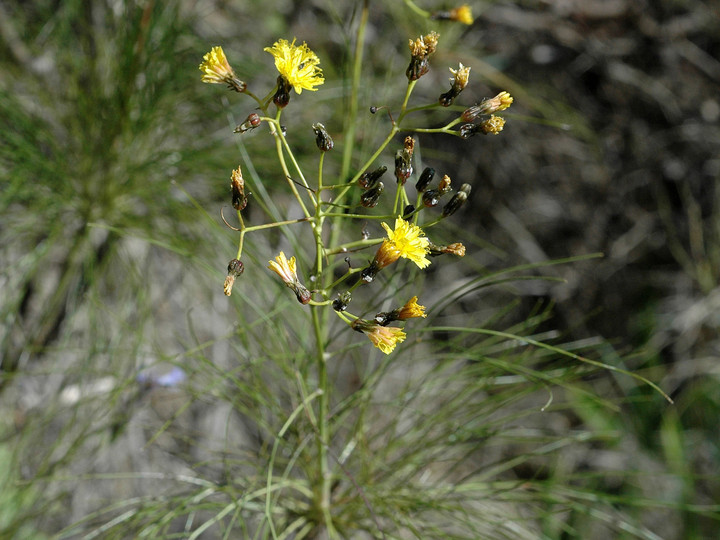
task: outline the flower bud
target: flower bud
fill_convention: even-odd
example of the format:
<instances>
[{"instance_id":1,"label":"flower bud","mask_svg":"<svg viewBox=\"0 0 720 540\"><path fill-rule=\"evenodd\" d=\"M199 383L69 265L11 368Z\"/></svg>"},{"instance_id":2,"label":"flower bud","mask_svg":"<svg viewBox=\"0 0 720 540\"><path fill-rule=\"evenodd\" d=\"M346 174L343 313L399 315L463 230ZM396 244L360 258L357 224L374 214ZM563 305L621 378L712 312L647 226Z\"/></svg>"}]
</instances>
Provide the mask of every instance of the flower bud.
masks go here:
<instances>
[{"instance_id":1,"label":"flower bud","mask_svg":"<svg viewBox=\"0 0 720 540\"><path fill-rule=\"evenodd\" d=\"M361 205L366 208L373 208L378 204L380 195L384 192L384 186L383 182L378 182L376 186L364 192L361 197Z\"/></svg>"},{"instance_id":2,"label":"flower bud","mask_svg":"<svg viewBox=\"0 0 720 540\"><path fill-rule=\"evenodd\" d=\"M348 291L338 294L338 298L334 300L332 305L334 310L338 312L342 312L346 310L349 304L352 299L352 294Z\"/></svg>"},{"instance_id":3,"label":"flower bud","mask_svg":"<svg viewBox=\"0 0 720 540\"><path fill-rule=\"evenodd\" d=\"M464 205L471 191L471 186L466 183L461 186L460 190L459 190L444 207L442 213L443 217L447 217L453 214Z\"/></svg>"},{"instance_id":4,"label":"flower bud","mask_svg":"<svg viewBox=\"0 0 720 540\"><path fill-rule=\"evenodd\" d=\"M420 177L415 186L417 191L420 193L425 191L432 181L435 174L435 169L428 167L426 167L421 174Z\"/></svg>"},{"instance_id":5,"label":"flower bud","mask_svg":"<svg viewBox=\"0 0 720 540\"><path fill-rule=\"evenodd\" d=\"M286 107L289 103L290 99L290 92L292 87L288 81L281 75L277 77L277 90L273 98L273 102L278 108L282 108Z\"/></svg>"},{"instance_id":6,"label":"flower bud","mask_svg":"<svg viewBox=\"0 0 720 540\"><path fill-rule=\"evenodd\" d=\"M413 171L412 162L412 157L414 150L415 141L410 135L404 139L404 147L396 153L395 162L395 173L398 183L404 185L409 177L411 176Z\"/></svg>"},{"instance_id":7,"label":"flower bud","mask_svg":"<svg viewBox=\"0 0 720 540\"><path fill-rule=\"evenodd\" d=\"M312 129L314 130L316 137L316 145L321 151L326 152L332 149L334 145L333 139L331 137L327 132L323 124L317 123L312 125Z\"/></svg>"},{"instance_id":8,"label":"flower bud","mask_svg":"<svg viewBox=\"0 0 720 540\"><path fill-rule=\"evenodd\" d=\"M405 207L403 211L402 216L403 219L408 220L411 215L415 212L415 206L411 204L410 204Z\"/></svg>"},{"instance_id":9,"label":"flower bud","mask_svg":"<svg viewBox=\"0 0 720 540\"><path fill-rule=\"evenodd\" d=\"M434 190L428 190L423 193L422 200L424 206L428 207L432 207L436 206L439 202L439 196L438 191L433 189Z\"/></svg>"},{"instance_id":10,"label":"flower bud","mask_svg":"<svg viewBox=\"0 0 720 540\"><path fill-rule=\"evenodd\" d=\"M244 133L250 130L254 129L260 125L261 121L260 116L256 113L251 113L242 124L238 125L233 131L235 133Z\"/></svg>"},{"instance_id":11,"label":"flower bud","mask_svg":"<svg viewBox=\"0 0 720 540\"><path fill-rule=\"evenodd\" d=\"M374 187L377 182L384 174L387 170L387 166L382 166L377 169L373 171L363 173L358 180L358 185L364 189L368 189Z\"/></svg>"}]
</instances>

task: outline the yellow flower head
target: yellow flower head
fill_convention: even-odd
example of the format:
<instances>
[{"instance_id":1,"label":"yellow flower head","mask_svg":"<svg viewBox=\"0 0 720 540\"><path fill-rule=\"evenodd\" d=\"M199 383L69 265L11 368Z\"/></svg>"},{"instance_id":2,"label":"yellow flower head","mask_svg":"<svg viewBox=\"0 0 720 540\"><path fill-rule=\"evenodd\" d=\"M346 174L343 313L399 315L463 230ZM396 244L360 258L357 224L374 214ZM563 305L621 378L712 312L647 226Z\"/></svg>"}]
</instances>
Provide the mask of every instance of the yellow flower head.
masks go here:
<instances>
[{"instance_id":1,"label":"yellow flower head","mask_svg":"<svg viewBox=\"0 0 720 540\"><path fill-rule=\"evenodd\" d=\"M389 354L393 351L397 344L403 342L406 338L406 334L402 329L394 327L386 327L378 325L362 319L358 319L352 323L352 327L357 331L362 332L370 339L374 346L381 350L385 354Z\"/></svg>"},{"instance_id":2,"label":"yellow flower head","mask_svg":"<svg viewBox=\"0 0 720 540\"><path fill-rule=\"evenodd\" d=\"M425 307L417 304L417 296L413 296L401 309L397 310L397 320L405 320L411 318L422 317L424 318L428 316L425 313Z\"/></svg>"},{"instance_id":3,"label":"yellow flower head","mask_svg":"<svg viewBox=\"0 0 720 540\"><path fill-rule=\"evenodd\" d=\"M448 68L453 75L454 76L450 78L450 82L454 85L452 86L457 89L458 93L464 89L468 84L470 68L465 66L461 63L459 63L459 68L456 70L452 68Z\"/></svg>"},{"instance_id":4,"label":"yellow flower head","mask_svg":"<svg viewBox=\"0 0 720 540\"><path fill-rule=\"evenodd\" d=\"M474 21L472 14L471 7L466 4L459 7L450 10L450 20L456 21L468 25L472 25Z\"/></svg>"},{"instance_id":5,"label":"yellow flower head","mask_svg":"<svg viewBox=\"0 0 720 540\"><path fill-rule=\"evenodd\" d=\"M269 269L270 269L277 273L286 284L294 284L298 282L296 270L296 260L294 256L289 260L285 256L284 252L281 251L279 255L275 259L275 261L269 261Z\"/></svg>"},{"instance_id":6,"label":"yellow flower head","mask_svg":"<svg viewBox=\"0 0 720 540\"><path fill-rule=\"evenodd\" d=\"M387 224L382 223L383 228L387 231L388 239L381 247L396 252L398 256L409 259L415 263L420 268L425 268L430 265L430 261L426 257L429 251L429 242L427 237L422 236L423 232L421 228L401 218L396 218L394 232Z\"/></svg>"},{"instance_id":7,"label":"yellow flower head","mask_svg":"<svg viewBox=\"0 0 720 540\"><path fill-rule=\"evenodd\" d=\"M505 122L504 118L491 115L490 118L481 123L480 127L485 134L492 134L496 135L500 133L503 129Z\"/></svg>"},{"instance_id":8,"label":"yellow flower head","mask_svg":"<svg viewBox=\"0 0 720 540\"><path fill-rule=\"evenodd\" d=\"M275 59L275 66L280 74L294 89L297 94L301 94L303 89L317 91L314 87L323 84L324 80L321 69L318 65L320 61L314 52L309 48L305 42L300 46L295 46L295 38L291 44L283 38L274 43L272 47L265 47L264 51L269 52Z\"/></svg>"},{"instance_id":9,"label":"yellow flower head","mask_svg":"<svg viewBox=\"0 0 720 540\"><path fill-rule=\"evenodd\" d=\"M239 80L236 76L226 57L222 47L216 46L203 56L203 62L199 65L199 69L203 72L202 78L202 82L214 84L227 84L232 88L239 92L243 92L246 88L245 83Z\"/></svg>"},{"instance_id":10,"label":"yellow flower head","mask_svg":"<svg viewBox=\"0 0 720 540\"><path fill-rule=\"evenodd\" d=\"M294 291L299 302L306 305L311 299L311 292L298 280L296 269L296 260L294 256L289 260L285 256L284 252L281 251L274 261L269 261L269 268L278 274L287 286Z\"/></svg>"}]
</instances>

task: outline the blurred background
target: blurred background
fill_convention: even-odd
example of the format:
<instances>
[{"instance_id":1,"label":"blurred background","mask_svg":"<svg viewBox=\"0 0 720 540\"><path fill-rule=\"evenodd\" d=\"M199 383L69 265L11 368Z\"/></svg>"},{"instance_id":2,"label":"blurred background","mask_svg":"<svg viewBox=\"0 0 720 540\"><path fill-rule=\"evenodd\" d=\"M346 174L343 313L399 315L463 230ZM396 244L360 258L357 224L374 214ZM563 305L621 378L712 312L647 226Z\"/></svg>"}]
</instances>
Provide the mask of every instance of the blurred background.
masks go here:
<instances>
[{"instance_id":1,"label":"blurred background","mask_svg":"<svg viewBox=\"0 0 720 540\"><path fill-rule=\"evenodd\" d=\"M262 50L280 37L307 42L320 58L326 81L321 92L298 95L283 117L291 127L322 121L332 135L342 131L352 48L360 3L352 1L290 0L166 2L109 0L0 2L0 407L0 538L45 538L80 520L91 521L100 501L128 501L139 492L173 494L177 486L165 476L184 474L252 432L225 419L229 401L214 399L213 379L204 379L196 358L221 365L233 356L232 339L239 310L251 321L265 317L280 288L266 275L267 290L239 287L230 301L221 293L225 267L236 251L236 237L221 223L220 208L228 203L228 173L242 161L249 181L260 177L280 210L285 208L284 179L268 177L276 165L265 134L233 135L232 128L253 112L251 102L200 82L199 63L212 46L221 44L239 76L262 96L274 83L271 57ZM424 20L399 1L371 3L359 109L399 102L404 90L408 39L436 28L442 43L412 100L431 103L448 88L449 67L471 66L470 85L456 102L467 106L506 89L516 98L501 136L461 139L421 134L418 159L474 189L447 239L470 233L475 247L463 262L478 272L595 253L603 256L546 271L563 282L529 281L516 285L515 321L547 312L537 330L567 342L592 344L604 362L639 373L655 382L676 401L671 406L657 393L626 378L599 374L585 381L588 388L618 405L620 414L577 412L570 424L614 431L612 440L576 452L571 467L587 474L598 492L618 497L616 505L652 509L643 520L655 523L642 538L715 538L720 512L720 390L720 190L720 3L693 0L473 2L473 25ZM386 119L360 112L356 165L382 137ZM246 266L260 276L278 238L270 234L247 247ZM490 294L459 299L457 310L499 310L505 301ZM579 532L558 531L556 537L608 538L588 525ZM640 490L628 498L625 476L642 471ZM428 283L438 283L457 273L439 266L428 273ZM432 12L453 6L429 0L418 5ZM182 385L189 377L196 386L190 400ZM309 128L299 148L313 149ZM538 470L515 470L517 477L538 475ZM448 116L430 116L429 123L440 126Z\"/></svg>"}]
</instances>

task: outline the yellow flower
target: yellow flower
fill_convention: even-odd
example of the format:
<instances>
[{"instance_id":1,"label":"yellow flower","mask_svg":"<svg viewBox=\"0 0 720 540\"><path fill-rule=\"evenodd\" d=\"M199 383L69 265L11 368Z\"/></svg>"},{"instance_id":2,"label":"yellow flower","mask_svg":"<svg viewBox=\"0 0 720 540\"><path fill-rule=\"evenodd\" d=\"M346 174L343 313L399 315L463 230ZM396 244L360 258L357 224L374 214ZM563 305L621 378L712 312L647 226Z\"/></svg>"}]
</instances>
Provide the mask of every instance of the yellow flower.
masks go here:
<instances>
[{"instance_id":1,"label":"yellow flower","mask_svg":"<svg viewBox=\"0 0 720 540\"><path fill-rule=\"evenodd\" d=\"M394 327L386 327L378 325L362 319L358 319L351 324L353 329L363 333L370 339L374 346L381 350L385 354L389 354L393 351L397 344L402 342L406 339L406 335L402 329Z\"/></svg>"},{"instance_id":2,"label":"yellow flower","mask_svg":"<svg viewBox=\"0 0 720 540\"><path fill-rule=\"evenodd\" d=\"M228 61L221 46L214 46L210 52L205 54L203 58L203 62L199 65L199 69L203 72L202 78L202 82L214 84L227 84L232 88L239 92L243 92L246 88L246 84L238 79Z\"/></svg>"},{"instance_id":3,"label":"yellow flower","mask_svg":"<svg viewBox=\"0 0 720 540\"><path fill-rule=\"evenodd\" d=\"M421 228L401 218L396 218L395 223L395 229L393 232L386 223L382 223L383 228L387 231L389 245L386 249L390 248L396 252L398 256L409 259L415 263L420 268L425 268L430 265L430 261L426 257L429 251L429 242L427 237L422 236L423 232Z\"/></svg>"},{"instance_id":4,"label":"yellow flower","mask_svg":"<svg viewBox=\"0 0 720 540\"><path fill-rule=\"evenodd\" d=\"M467 25L472 25L474 21L472 14L471 7L466 4L459 7L450 10L450 19Z\"/></svg>"},{"instance_id":5,"label":"yellow flower","mask_svg":"<svg viewBox=\"0 0 720 540\"><path fill-rule=\"evenodd\" d=\"M505 122L504 118L491 115L491 117L480 124L480 127L485 134L492 134L496 135L500 133L503 129Z\"/></svg>"},{"instance_id":6,"label":"yellow flower","mask_svg":"<svg viewBox=\"0 0 720 540\"><path fill-rule=\"evenodd\" d=\"M413 296L403 307L387 312L379 312L374 318L374 322L381 326L386 326L393 321L404 320L420 317L426 318L425 307L417 304L417 296Z\"/></svg>"},{"instance_id":7,"label":"yellow flower","mask_svg":"<svg viewBox=\"0 0 720 540\"><path fill-rule=\"evenodd\" d=\"M275 258L275 261L269 261L269 269L270 269L277 273L286 284L293 284L298 282L296 270L296 260L294 256L288 261L283 251Z\"/></svg>"},{"instance_id":8,"label":"yellow flower","mask_svg":"<svg viewBox=\"0 0 720 540\"><path fill-rule=\"evenodd\" d=\"M264 51L269 52L275 59L275 66L280 74L294 89L297 94L301 94L303 89L317 91L315 87L324 83L322 71L318 66L319 60L315 53L309 48L305 42L300 46L295 46L295 38L291 44L283 38L274 43L272 47L265 47Z\"/></svg>"},{"instance_id":9,"label":"yellow flower","mask_svg":"<svg viewBox=\"0 0 720 540\"><path fill-rule=\"evenodd\" d=\"M428 316L425 313L425 307L417 304L417 296L413 296L401 309L397 310L397 320L405 320L411 318L422 317L424 318Z\"/></svg>"},{"instance_id":10,"label":"yellow flower","mask_svg":"<svg viewBox=\"0 0 720 540\"><path fill-rule=\"evenodd\" d=\"M294 256L289 260L285 256L284 252L281 251L274 261L269 261L269 268L278 274L287 286L294 291L299 302L306 305L311 299L311 292L298 280L296 269L296 260Z\"/></svg>"},{"instance_id":11,"label":"yellow flower","mask_svg":"<svg viewBox=\"0 0 720 540\"><path fill-rule=\"evenodd\" d=\"M459 63L459 68L456 70L452 68L448 68L453 75L450 79L450 81L455 89L456 88L458 93L464 89L468 84L470 68L465 66L461 63Z\"/></svg>"}]
</instances>

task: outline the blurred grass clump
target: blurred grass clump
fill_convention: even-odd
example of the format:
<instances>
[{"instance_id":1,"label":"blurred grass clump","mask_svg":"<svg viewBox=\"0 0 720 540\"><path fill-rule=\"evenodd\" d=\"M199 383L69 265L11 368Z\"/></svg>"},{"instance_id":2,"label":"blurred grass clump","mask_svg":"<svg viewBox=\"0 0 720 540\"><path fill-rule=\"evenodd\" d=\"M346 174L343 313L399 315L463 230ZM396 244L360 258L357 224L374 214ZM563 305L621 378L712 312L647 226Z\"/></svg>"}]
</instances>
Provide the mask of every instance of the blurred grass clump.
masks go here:
<instances>
[{"instance_id":1,"label":"blurred grass clump","mask_svg":"<svg viewBox=\"0 0 720 540\"><path fill-rule=\"evenodd\" d=\"M285 216L291 205L261 137L233 137L231 129L249 113L199 83L197 68L204 52L221 41L242 63L243 76L273 80L261 50L282 36L310 41L323 62L328 92L316 102L328 126L345 133L355 33L362 17L362 2L71 2L0 3L0 113L6 128L0 131L0 289L0 404L8 413L0 425L0 536L11 538L236 538L321 538L323 534L312 403L318 399L307 359L312 330L282 286L253 269L258 286L236 285L241 292L229 303L219 288L235 239L219 220L219 208L229 201L227 178L239 158L250 181L263 177L271 206L249 209L257 218ZM639 354L620 357L605 339L561 332L544 296L561 277L575 284L576 273L540 257L518 266L486 216L492 215L511 239L534 243L503 197L507 169L538 154L516 127L500 142L482 140L488 152L441 146L429 135L421 158L466 168L495 205L479 217L472 208L462 215L479 223L466 240L468 272L455 263L426 278L430 317L417 330L422 337L387 359L352 345L331 369L330 459L333 477L331 514L342 538L704 538L717 522L717 436L697 407L720 410L712 382L697 384L673 414L654 390L571 357L575 354L669 383L688 380L656 356ZM400 1L369 10L366 59L358 99L360 109L392 100L391 79L404 76L407 39L439 23L444 47L431 67L429 97L446 84L447 68L459 55L486 83L467 98L479 100L504 81L501 50L485 50L482 38L493 38L492 17L482 17L483 28L426 21ZM716 238L694 204L688 204L690 247L679 235L671 250L706 299L713 297ZM645 312L646 349L662 351L675 335L654 312ZM271 234L246 246L246 259L260 270L282 240ZM355 163L378 136L377 117L358 114ZM286 120L298 132L318 119L299 107ZM535 103L524 112L547 117L566 109ZM659 194L664 223L673 231L673 203ZM689 444L704 448L704 463L688 459ZM567 113L576 125L588 129L580 107ZM594 252L592 242L568 254L553 243L562 256ZM706 264L693 265L698 250L707 250ZM507 165L496 163L511 152L522 155ZM564 171L563 154L547 165ZM557 136L577 150L567 132ZM510 88L522 96L523 80Z\"/></svg>"}]
</instances>

